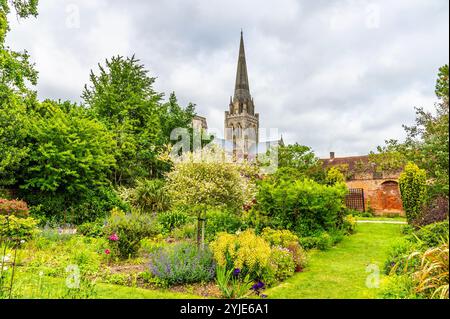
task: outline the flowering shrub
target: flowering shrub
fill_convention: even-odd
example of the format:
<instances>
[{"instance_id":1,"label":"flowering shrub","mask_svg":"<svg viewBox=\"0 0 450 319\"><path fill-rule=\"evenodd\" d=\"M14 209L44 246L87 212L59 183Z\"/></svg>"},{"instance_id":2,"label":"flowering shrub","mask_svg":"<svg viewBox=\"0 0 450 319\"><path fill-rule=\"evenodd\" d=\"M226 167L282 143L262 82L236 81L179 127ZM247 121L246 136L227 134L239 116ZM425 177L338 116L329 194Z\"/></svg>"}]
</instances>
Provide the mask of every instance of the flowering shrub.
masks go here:
<instances>
[{"instance_id":1,"label":"flowering shrub","mask_svg":"<svg viewBox=\"0 0 450 319\"><path fill-rule=\"evenodd\" d=\"M153 237L157 235L161 232L161 225L153 218L147 214L138 213L126 214L118 209L114 209L107 221L107 224L104 229L104 232L109 239L110 243L110 247L112 254L121 258L127 258L135 256L139 250L141 240L147 237Z\"/></svg>"},{"instance_id":2,"label":"flowering shrub","mask_svg":"<svg viewBox=\"0 0 450 319\"><path fill-rule=\"evenodd\" d=\"M293 257L292 253L286 248L277 246L272 248L270 260L270 266L272 267L275 280L282 281L288 278L294 274L296 267Z\"/></svg>"},{"instance_id":3,"label":"flowering shrub","mask_svg":"<svg viewBox=\"0 0 450 319\"><path fill-rule=\"evenodd\" d=\"M261 237L257 236L253 230L247 230L237 234L219 233L216 240L210 245L215 259L218 265L230 269L240 268L243 274L250 274L250 279L259 279L262 275L269 265L269 261L271 254L271 248L269 243Z\"/></svg>"},{"instance_id":4,"label":"flowering shrub","mask_svg":"<svg viewBox=\"0 0 450 319\"><path fill-rule=\"evenodd\" d=\"M27 217L29 214L29 210L27 205L28 204L23 201L13 200L9 200L0 198L0 215L14 215L20 217Z\"/></svg>"},{"instance_id":5,"label":"flowering shrub","mask_svg":"<svg viewBox=\"0 0 450 319\"><path fill-rule=\"evenodd\" d=\"M299 240L298 236L288 230L275 230L268 227L267 227L262 230L261 236L272 245L276 245L284 247L287 247L288 244L292 242L298 242Z\"/></svg>"},{"instance_id":6,"label":"flowering shrub","mask_svg":"<svg viewBox=\"0 0 450 319\"><path fill-rule=\"evenodd\" d=\"M299 238L294 234L288 230L276 230L269 228L264 228L261 236L273 246L277 247L281 247L287 249L291 254L293 260L295 264L295 271L301 271L306 265L306 254L304 250L299 243Z\"/></svg>"},{"instance_id":7,"label":"flowering shrub","mask_svg":"<svg viewBox=\"0 0 450 319\"><path fill-rule=\"evenodd\" d=\"M153 275L164 281L168 285L193 283L200 282L209 282L215 277L215 265L212 259L212 254L208 249L200 250L195 245L187 243L181 243L179 244L162 247L150 254L150 270Z\"/></svg>"}]
</instances>

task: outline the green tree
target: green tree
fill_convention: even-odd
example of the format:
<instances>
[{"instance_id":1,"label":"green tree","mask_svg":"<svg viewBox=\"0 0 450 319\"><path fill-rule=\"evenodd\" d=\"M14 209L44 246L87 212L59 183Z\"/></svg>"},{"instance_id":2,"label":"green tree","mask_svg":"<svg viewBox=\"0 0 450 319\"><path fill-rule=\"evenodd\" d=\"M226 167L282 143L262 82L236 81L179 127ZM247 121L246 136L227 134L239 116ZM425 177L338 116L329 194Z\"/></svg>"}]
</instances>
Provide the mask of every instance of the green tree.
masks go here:
<instances>
[{"instance_id":1,"label":"green tree","mask_svg":"<svg viewBox=\"0 0 450 319\"><path fill-rule=\"evenodd\" d=\"M245 177L252 169L244 164L239 165L232 163L221 162L222 154L220 150L212 148L210 149L184 155L180 161L174 163L174 169L167 174L167 190L172 201L174 208L179 208L197 216L199 222L198 233L198 242L201 242L200 230L207 211L211 209L221 209L226 210L232 213L237 213L242 210L243 206L253 198L254 194L254 186L251 178Z\"/></svg>"},{"instance_id":2,"label":"green tree","mask_svg":"<svg viewBox=\"0 0 450 319\"><path fill-rule=\"evenodd\" d=\"M315 155L310 147L301 145L297 143L292 145L278 146L278 169L273 177L277 180L310 178L318 182L323 182L325 178L325 174L320 161Z\"/></svg>"},{"instance_id":3,"label":"green tree","mask_svg":"<svg viewBox=\"0 0 450 319\"><path fill-rule=\"evenodd\" d=\"M345 177L339 169L335 167L331 167L327 172L326 181L328 185L334 185L338 183L344 183L345 181Z\"/></svg>"},{"instance_id":4,"label":"green tree","mask_svg":"<svg viewBox=\"0 0 450 319\"><path fill-rule=\"evenodd\" d=\"M400 143L396 140L390 140L386 141L386 146L378 148L378 154L372 155L376 163L389 169L397 169L402 167L409 161L416 163L420 168L425 169L430 180L430 198L437 196L443 196L448 198L449 186L449 100L448 96L449 88L449 68L446 64L439 69L435 92L438 99L434 112L428 112L421 108L416 108L416 121L415 125L409 126L404 126L407 136L405 143Z\"/></svg>"},{"instance_id":5,"label":"green tree","mask_svg":"<svg viewBox=\"0 0 450 319\"><path fill-rule=\"evenodd\" d=\"M186 127L191 123L193 115L193 105L189 105L187 109L183 109L178 105L174 92L167 103L162 102L163 94L155 92L153 88L155 78L150 77L144 67L134 56L127 58L118 56L106 61L106 67L99 65L100 71L98 75L91 71L89 88L86 84L82 97L86 104L93 112L113 133L117 143L116 156L117 165L112 174L111 179L115 184L126 185L132 185L137 178L161 177L168 168L167 164L159 160L159 155L170 140L170 131L175 127Z\"/></svg>"},{"instance_id":6,"label":"green tree","mask_svg":"<svg viewBox=\"0 0 450 319\"><path fill-rule=\"evenodd\" d=\"M62 110L56 102L47 101L42 104L48 109L44 116L36 114L37 118L30 127L30 149L29 162L23 173L23 189L38 189L45 192L65 192L69 195L73 196L90 188L108 184L107 173L116 165L112 151L115 147L115 143L109 131L97 120L89 118L83 108L75 107L67 113Z\"/></svg>"},{"instance_id":7,"label":"green tree","mask_svg":"<svg viewBox=\"0 0 450 319\"><path fill-rule=\"evenodd\" d=\"M6 34L10 30L7 16L11 9L15 11L18 18L24 18L37 15L37 5L38 1L34 0L25 1L21 0L0 0L0 186L11 185L15 184L17 180L16 172L27 157L28 149L26 141L30 119L27 115L27 111L30 106L36 104L35 93L27 88L27 83L35 85L37 81L37 73L34 68L34 66L29 60L29 56L26 51L22 52L15 52L5 45Z\"/></svg>"},{"instance_id":8,"label":"green tree","mask_svg":"<svg viewBox=\"0 0 450 319\"><path fill-rule=\"evenodd\" d=\"M405 167L404 171L400 174L399 181L399 185L404 209L407 217L408 223L412 223L419 215L426 201L426 171L420 168L413 163L408 163Z\"/></svg>"}]
</instances>

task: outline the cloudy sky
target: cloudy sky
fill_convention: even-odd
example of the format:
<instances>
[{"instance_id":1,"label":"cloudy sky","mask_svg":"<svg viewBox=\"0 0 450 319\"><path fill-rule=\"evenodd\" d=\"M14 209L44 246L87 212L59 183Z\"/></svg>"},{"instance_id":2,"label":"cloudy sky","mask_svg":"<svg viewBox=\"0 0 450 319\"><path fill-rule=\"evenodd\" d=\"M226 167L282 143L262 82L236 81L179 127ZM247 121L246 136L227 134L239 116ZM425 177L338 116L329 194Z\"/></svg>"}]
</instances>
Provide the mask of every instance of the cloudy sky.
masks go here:
<instances>
[{"instance_id":1,"label":"cloudy sky","mask_svg":"<svg viewBox=\"0 0 450 319\"><path fill-rule=\"evenodd\" d=\"M233 91L241 27L244 32L250 87L260 119L260 127L277 129L287 143L298 142L312 147L319 156L328 156L329 151L335 151L337 156L366 154L389 138L404 138L402 124L411 124L414 119L414 106L433 107L435 78L438 68L449 61L449 0L327 0L229 1L183 0L159 1L129 0L40 0L38 19L18 20L11 15L12 30L7 43L15 50L28 50L40 74L38 89L40 99L48 98L78 101L91 69L97 70L97 64L114 55L136 55L156 79L156 89L167 94L174 90L182 104L195 103L199 114L207 117L209 127L223 130L224 114Z\"/></svg>"}]
</instances>

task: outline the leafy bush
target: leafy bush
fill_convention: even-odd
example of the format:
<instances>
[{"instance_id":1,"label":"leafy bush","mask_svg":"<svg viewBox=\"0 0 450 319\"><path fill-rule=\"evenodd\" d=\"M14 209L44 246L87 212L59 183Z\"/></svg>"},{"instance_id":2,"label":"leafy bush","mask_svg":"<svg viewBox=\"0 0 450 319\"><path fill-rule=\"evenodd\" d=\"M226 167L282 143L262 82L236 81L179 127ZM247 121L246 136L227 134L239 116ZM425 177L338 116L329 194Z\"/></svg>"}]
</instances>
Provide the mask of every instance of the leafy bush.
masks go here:
<instances>
[{"instance_id":1,"label":"leafy bush","mask_svg":"<svg viewBox=\"0 0 450 319\"><path fill-rule=\"evenodd\" d=\"M432 224L423 227L415 232L415 236L423 246L428 248L431 247L435 247L442 243L443 241L448 240L449 236L449 220L441 222Z\"/></svg>"},{"instance_id":2,"label":"leafy bush","mask_svg":"<svg viewBox=\"0 0 450 319\"><path fill-rule=\"evenodd\" d=\"M136 186L132 191L129 199L134 207L140 210L140 211L149 213L150 212L156 213L157 212L162 212L170 208L170 200L164 187L165 185L165 181L161 179L144 179L142 180L138 180Z\"/></svg>"},{"instance_id":3,"label":"leafy bush","mask_svg":"<svg viewBox=\"0 0 450 319\"><path fill-rule=\"evenodd\" d=\"M425 203L426 199L426 174L425 170L421 169L413 163L408 163L405 167L403 172L399 175L399 185L404 209L407 217L408 223L412 223L419 215L422 208Z\"/></svg>"},{"instance_id":4,"label":"leafy bush","mask_svg":"<svg viewBox=\"0 0 450 319\"><path fill-rule=\"evenodd\" d=\"M304 250L301 246L299 242L299 238L294 234L288 230L276 230L269 228L265 228L261 234L261 235L266 241L270 243L272 247L280 247L286 249L290 252L295 265L295 271L301 271L306 265L306 254Z\"/></svg>"},{"instance_id":5,"label":"leafy bush","mask_svg":"<svg viewBox=\"0 0 450 319\"><path fill-rule=\"evenodd\" d=\"M187 243L181 243L164 247L150 254L150 269L153 275L162 280L169 285L194 283L199 282L209 282L215 277L215 265L213 262L211 253L208 249L200 250L195 245Z\"/></svg>"},{"instance_id":6,"label":"leafy bush","mask_svg":"<svg viewBox=\"0 0 450 319\"><path fill-rule=\"evenodd\" d=\"M418 299L420 298L415 291L415 284L413 280L410 276L406 275L393 275L388 277L383 284L380 294L380 297L384 299Z\"/></svg>"},{"instance_id":7,"label":"leafy bush","mask_svg":"<svg viewBox=\"0 0 450 319\"><path fill-rule=\"evenodd\" d=\"M99 237L103 236L103 232L105 221L102 219L91 222L86 222L82 224L77 227L77 233L90 237Z\"/></svg>"},{"instance_id":8,"label":"leafy bush","mask_svg":"<svg viewBox=\"0 0 450 319\"><path fill-rule=\"evenodd\" d=\"M210 246L217 264L221 267L225 267L228 269L240 269L244 276L250 274L250 279L260 279L267 268L271 254L271 249L270 244L261 237L257 236L253 230L250 229L234 235L226 233L219 233L216 240L210 244Z\"/></svg>"},{"instance_id":9,"label":"leafy bush","mask_svg":"<svg viewBox=\"0 0 450 319\"><path fill-rule=\"evenodd\" d=\"M326 250L330 249L333 245L333 238L328 233L324 232L318 236L316 245L318 249L322 250Z\"/></svg>"},{"instance_id":10,"label":"leafy bush","mask_svg":"<svg viewBox=\"0 0 450 319\"><path fill-rule=\"evenodd\" d=\"M27 217L29 214L29 210L27 205L28 204L23 201L13 200L9 200L1 198L0 199L0 215L14 215L18 217Z\"/></svg>"},{"instance_id":11,"label":"leafy bush","mask_svg":"<svg viewBox=\"0 0 450 319\"><path fill-rule=\"evenodd\" d=\"M19 243L22 241L26 241L32 238L37 232L37 221L31 217L24 218L20 218L13 215L8 216L0 215L0 240L5 240L9 242L13 242L15 244Z\"/></svg>"},{"instance_id":12,"label":"leafy bush","mask_svg":"<svg viewBox=\"0 0 450 319\"><path fill-rule=\"evenodd\" d=\"M299 239L297 235L293 234L291 231L287 230L275 230L267 227L262 230L261 236L272 245L274 246L278 246L285 247L292 242L298 242Z\"/></svg>"},{"instance_id":13,"label":"leafy bush","mask_svg":"<svg viewBox=\"0 0 450 319\"><path fill-rule=\"evenodd\" d=\"M197 223L188 223L178 228L175 228L170 234L170 236L177 240L186 240L184 239L192 240L196 240Z\"/></svg>"},{"instance_id":14,"label":"leafy bush","mask_svg":"<svg viewBox=\"0 0 450 319\"><path fill-rule=\"evenodd\" d=\"M272 248L270 259L270 266L273 270L275 279L278 281L282 281L290 277L294 274L296 267L293 257L292 253L286 248L276 246ZM265 278L264 282L265 281L267 285L271 285L270 281Z\"/></svg>"},{"instance_id":15,"label":"leafy bush","mask_svg":"<svg viewBox=\"0 0 450 319\"><path fill-rule=\"evenodd\" d=\"M336 185L334 184L345 182L345 177L339 169L335 167L331 167L327 172L326 179L326 183L329 185Z\"/></svg>"},{"instance_id":16,"label":"leafy bush","mask_svg":"<svg viewBox=\"0 0 450 319\"><path fill-rule=\"evenodd\" d=\"M130 210L128 205L120 199L114 189L109 186L105 186L87 190L82 194L71 196L65 193L43 194L39 192L23 192L21 195L26 199L30 206L30 214L40 220L41 225L49 224L55 226L63 222L78 225L86 222L90 222L100 218L104 218L114 207L126 211Z\"/></svg>"},{"instance_id":17,"label":"leafy bush","mask_svg":"<svg viewBox=\"0 0 450 319\"><path fill-rule=\"evenodd\" d=\"M347 234L352 234L355 232L357 223L355 218L351 215L347 215L344 219L343 223L342 228Z\"/></svg>"},{"instance_id":18,"label":"leafy bush","mask_svg":"<svg viewBox=\"0 0 450 319\"><path fill-rule=\"evenodd\" d=\"M407 257L417 248L417 245L408 240L402 239L403 240L396 241L391 247L384 265L384 271L387 275L395 273L395 274L399 274L404 273L405 267L409 269L414 269L418 264L418 259L411 260L407 261Z\"/></svg>"},{"instance_id":19,"label":"leafy bush","mask_svg":"<svg viewBox=\"0 0 450 319\"><path fill-rule=\"evenodd\" d=\"M217 233L222 232L234 233L242 228L242 221L235 213L224 210L209 210L206 215L206 238L209 240L213 240Z\"/></svg>"},{"instance_id":20,"label":"leafy bush","mask_svg":"<svg viewBox=\"0 0 450 319\"><path fill-rule=\"evenodd\" d=\"M136 212L130 214L126 214L118 209L113 209L105 227L104 232L108 238L114 234L118 236L118 240L111 240L111 247L113 252L120 258L129 258L135 256L139 250L141 240L147 237L153 237L161 233L161 225L153 218L149 215Z\"/></svg>"},{"instance_id":21,"label":"leafy bush","mask_svg":"<svg viewBox=\"0 0 450 319\"><path fill-rule=\"evenodd\" d=\"M162 229L165 234L169 233L174 229L180 227L184 225L188 222L189 216L189 215L181 211L167 211L169 212L164 212L159 214L158 216L158 220L161 225L162 225Z\"/></svg>"},{"instance_id":22,"label":"leafy bush","mask_svg":"<svg viewBox=\"0 0 450 319\"><path fill-rule=\"evenodd\" d=\"M300 237L310 235L315 232L320 231L325 231L337 228L342 222L343 201L348 189L344 183L339 183L333 186L322 185L310 180L290 182L281 181L279 184L274 184L270 180L261 182L259 186L259 191L257 195L258 209L270 217L269 221L273 228L279 228L291 230L297 233Z\"/></svg>"}]
</instances>

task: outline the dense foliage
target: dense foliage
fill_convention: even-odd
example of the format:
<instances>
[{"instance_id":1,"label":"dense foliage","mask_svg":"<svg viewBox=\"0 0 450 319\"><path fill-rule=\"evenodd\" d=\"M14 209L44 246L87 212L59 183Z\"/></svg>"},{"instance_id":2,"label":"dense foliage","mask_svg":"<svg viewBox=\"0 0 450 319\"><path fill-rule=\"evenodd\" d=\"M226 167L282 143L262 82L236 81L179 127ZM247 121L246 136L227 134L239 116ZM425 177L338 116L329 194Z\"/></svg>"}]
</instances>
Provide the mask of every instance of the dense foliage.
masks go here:
<instances>
[{"instance_id":1,"label":"dense foliage","mask_svg":"<svg viewBox=\"0 0 450 319\"><path fill-rule=\"evenodd\" d=\"M108 128L112 133L117 144L114 154L117 164L110 176L112 181L116 184L133 184L137 178L160 177L168 168L167 163L160 161L158 155L170 141L170 132L175 128L189 127L194 114L194 105L189 105L186 109L182 109L177 103L176 96L172 94L168 103L162 103L162 94L154 91L153 86L155 78L148 76L148 72L134 56L127 58L118 56L105 61L105 66L99 65L100 72L97 76L93 71L90 76L90 86L86 85L82 96L86 104L94 113Z\"/></svg>"},{"instance_id":2,"label":"dense foliage","mask_svg":"<svg viewBox=\"0 0 450 319\"><path fill-rule=\"evenodd\" d=\"M257 198L258 203L257 208L262 214L269 217L267 221L268 225L277 228L292 230L301 236L306 236L318 231L326 231L336 229L342 222L343 201L347 191L345 184L339 183L333 186L322 185L310 180L305 179L292 182L286 181L282 181L277 184L269 180L260 183Z\"/></svg>"},{"instance_id":3,"label":"dense foliage","mask_svg":"<svg viewBox=\"0 0 450 319\"><path fill-rule=\"evenodd\" d=\"M124 259L136 256L141 246L141 240L148 237L153 237L161 233L161 225L153 218L149 215L136 212L129 214L125 214L124 212L114 209L111 214L104 229L105 236L110 239L110 245L113 256Z\"/></svg>"},{"instance_id":4,"label":"dense foliage","mask_svg":"<svg viewBox=\"0 0 450 319\"><path fill-rule=\"evenodd\" d=\"M404 209L409 223L412 223L419 215L425 203L426 199L426 174L425 170L421 169L416 165L412 163L408 163L405 167L404 171L400 174L399 179L399 185Z\"/></svg>"}]
</instances>

